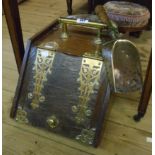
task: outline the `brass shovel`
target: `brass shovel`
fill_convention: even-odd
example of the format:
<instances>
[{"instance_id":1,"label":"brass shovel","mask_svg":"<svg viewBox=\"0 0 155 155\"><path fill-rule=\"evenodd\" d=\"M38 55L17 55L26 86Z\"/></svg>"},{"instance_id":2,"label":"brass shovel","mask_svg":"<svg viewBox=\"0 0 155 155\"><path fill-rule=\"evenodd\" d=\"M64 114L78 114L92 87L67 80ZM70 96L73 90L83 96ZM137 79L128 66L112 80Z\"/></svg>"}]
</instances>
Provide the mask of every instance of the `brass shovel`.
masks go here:
<instances>
[{"instance_id":1,"label":"brass shovel","mask_svg":"<svg viewBox=\"0 0 155 155\"><path fill-rule=\"evenodd\" d=\"M99 5L95 8L95 11L98 16L103 23L107 24L111 33L113 40L108 42L104 43L102 49L102 56L104 57L109 78L112 90L119 93L136 91L142 89L142 80L141 67L138 49L136 47L131 41L124 39L117 39L119 34L116 24L109 20L105 10L104 10L103 6Z\"/></svg>"}]
</instances>

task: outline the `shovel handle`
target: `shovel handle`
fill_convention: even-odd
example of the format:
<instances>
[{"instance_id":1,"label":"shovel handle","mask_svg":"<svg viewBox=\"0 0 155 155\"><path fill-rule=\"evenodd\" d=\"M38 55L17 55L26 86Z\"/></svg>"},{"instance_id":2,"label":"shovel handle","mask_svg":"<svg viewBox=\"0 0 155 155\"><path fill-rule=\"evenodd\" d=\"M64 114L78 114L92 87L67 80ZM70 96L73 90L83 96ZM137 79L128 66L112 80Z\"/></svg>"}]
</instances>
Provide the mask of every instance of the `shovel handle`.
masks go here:
<instances>
[{"instance_id":1,"label":"shovel handle","mask_svg":"<svg viewBox=\"0 0 155 155\"><path fill-rule=\"evenodd\" d=\"M102 5L98 5L97 7L96 5L95 12L98 16L100 18L101 22L106 24L110 29L111 36L114 40L115 39L118 37L118 33L119 34L117 25L112 21L110 20L107 14L105 9Z\"/></svg>"},{"instance_id":2,"label":"shovel handle","mask_svg":"<svg viewBox=\"0 0 155 155\"><path fill-rule=\"evenodd\" d=\"M108 17L106 12L103 6L101 5L97 5L95 9L95 13L97 14L101 21L109 26L111 24L110 21L109 17Z\"/></svg>"}]
</instances>

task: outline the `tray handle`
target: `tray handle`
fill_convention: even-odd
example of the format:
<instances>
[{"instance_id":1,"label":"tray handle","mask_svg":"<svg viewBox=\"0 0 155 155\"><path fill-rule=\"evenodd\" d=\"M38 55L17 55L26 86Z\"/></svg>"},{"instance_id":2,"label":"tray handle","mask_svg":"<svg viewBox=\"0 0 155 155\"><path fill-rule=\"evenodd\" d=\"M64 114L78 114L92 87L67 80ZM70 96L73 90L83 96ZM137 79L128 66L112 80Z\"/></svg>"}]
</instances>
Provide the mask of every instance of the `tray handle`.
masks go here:
<instances>
[{"instance_id":1,"label":"tray handle","mask_svg":"<svg viewBox=\"0 0 155 155\"><path fill-rule=\"evenodd\" d=\"M74 19L62 17L61 18L60 16L59 21L62 25L62 31L61 38L63 39L67 39L68 37L67 25L71 25L82 26L84 27L97 29L97 39L95 41L96 44L101 44L101 30L105 28L107 28L107 24L96 22L92 22L87 19L81 18Z\"/></svg>"}]
</instances>

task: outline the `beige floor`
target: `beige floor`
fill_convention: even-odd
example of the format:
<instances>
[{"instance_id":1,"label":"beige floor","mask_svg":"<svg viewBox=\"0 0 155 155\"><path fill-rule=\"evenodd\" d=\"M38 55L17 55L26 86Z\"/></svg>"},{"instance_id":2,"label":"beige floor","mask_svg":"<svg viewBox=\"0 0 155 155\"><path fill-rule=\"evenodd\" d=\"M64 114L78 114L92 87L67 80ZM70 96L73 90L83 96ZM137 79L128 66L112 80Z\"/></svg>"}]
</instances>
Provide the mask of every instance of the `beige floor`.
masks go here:
<instances>
[{"instance_id":1,"label":"beige floor","mask_svg":"<svg viewBox=\"0 0 155 155\"><path fill-rule=\"evenodd\" d=\"M81 145L73 141L42 130L20 124L18 124L14 121L9 118L10 110L15 89L17 83L18 75L12 48L9 36L5 19L5 16L3 16L3 62L3 129L3 155L87 155L91 154L98 155L151 155L151 144L146 141L146 137L151 137L152 132L151 125L151 110L152 106L150 101L147 112L144 118L139 123L135 123L132 118L136 111L138 103L139 95L138 93L134 94L122 95L113 95L110 104L106 117L104 126L102 134L102 141L100 145L97 149ZM50 0L28 0L19 6L23 31L24 41L25 45L27 39L40 30L49 23L61 15L66 15L66 5L65 0L58 0L54 1ZM135 42L140 51L141 61L142 62L143 76L145 73L148 59L151 46L151 32L145 31L139 39L129 38ZM83 5L87 6L86 5L87 0L80 0L76 1L73 1L74 12L79 13L84 9Z\"/></svg>"}]
</instances>

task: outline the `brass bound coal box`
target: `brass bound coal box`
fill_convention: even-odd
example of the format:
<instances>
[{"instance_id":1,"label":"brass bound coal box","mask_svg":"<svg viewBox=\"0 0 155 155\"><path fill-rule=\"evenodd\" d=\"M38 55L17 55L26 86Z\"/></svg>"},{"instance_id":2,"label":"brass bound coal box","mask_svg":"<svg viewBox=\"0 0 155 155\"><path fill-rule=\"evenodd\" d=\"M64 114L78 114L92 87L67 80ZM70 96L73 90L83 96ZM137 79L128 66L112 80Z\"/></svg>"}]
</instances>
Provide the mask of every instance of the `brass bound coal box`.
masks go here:
<instances>
[{"instance_id":1,"label":"brass bound coal box","mask_svg":"<svg viewBox=\"0 0 155 155\"><path fill-rule=\"evenodd\" d=\"M96 146L98 145L102 124L109 100L110 96L110 92L119 92L141 89L141 81L139 64L137 65L139 59L137 55L137 49L133 44L125 40L113 40L109 37L105 37L102 35L103 31L107 31L107 25L102 23L94 16L80 17L82 16L70 16L65 18L61 18L50 25L42 31L34 36L28 42L27 48L23 62L11 112L11 117L15 119L18 122L27 124L47 130L73 139L85 144ZM120 45L124 48L124 53L117 53L121 54L121 59L127 58L124 61L130 62L131 67L138 66L136 69L128 68L132 76L129 76L129 73L124 73L125 69L121 67L122 64L118 65L118 61L120 61L114 53L118 50L123 51L119 45ZM118 59L117 63L109 58L111 58L110 54ZM136 52L134 56L130 55L129 51ZM130 57L134 58L134 62L131 61ZM113 51L113 53L108 53L109 51ZM122 56L125 52L126 56ZM126 80L122 80L123 76ZM122 41L125 46L122 46ZM127 67L128 63L125 64Z\"/></svg>"}]
</instances>

